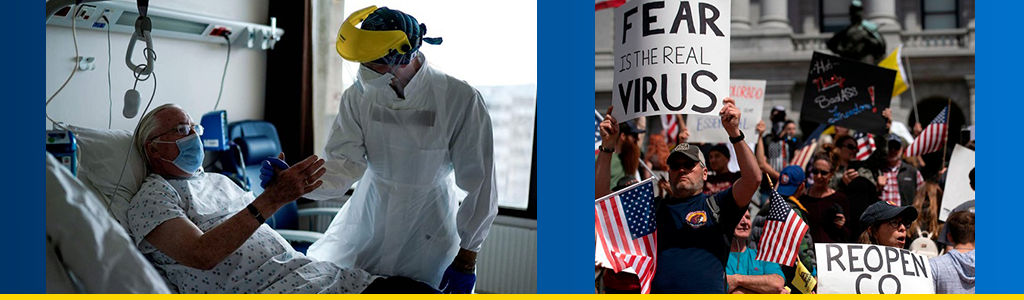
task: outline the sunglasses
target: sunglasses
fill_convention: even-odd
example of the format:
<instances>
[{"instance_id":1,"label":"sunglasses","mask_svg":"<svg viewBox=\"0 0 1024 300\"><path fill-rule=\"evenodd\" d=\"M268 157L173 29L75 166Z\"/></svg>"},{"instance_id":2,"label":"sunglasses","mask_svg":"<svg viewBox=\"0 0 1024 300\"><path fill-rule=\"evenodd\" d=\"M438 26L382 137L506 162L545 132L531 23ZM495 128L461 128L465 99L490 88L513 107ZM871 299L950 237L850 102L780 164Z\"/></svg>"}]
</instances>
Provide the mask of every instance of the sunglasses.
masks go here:
<instances>
[{"instance_id":1,"label":"sunglasses","mask_svg":"<svg viewBox=\"0 0 1024 300\"><path fill-rule=\"evenodd\" d=\"M813 175L822 175L822 176L830 174L830 172L828 171L817 169L811 169L809 173Z\"/></svg>"},{"instance_id":2,"label":"sunglasses","mask_svg":"<svg viewBox=\"0 0 1024 300\"><path fill-rule=\"evenodd\" d=\"M687 161L675 161L671 162L668 164L670 169L673 170L678 170L682 169L687 170L692 170L698 163L698 162L690 160L685 160Z\"/></svg>"},{"instance_id":3,"label":"sunglasses","mask_svg":"<svg viewBox=\"0 0 1024 300\"><path fill-rule=\"evenodd\" d=\"M855 145L851 144L847 144L843 146L843 147L847 149L856 151L857 149L857 147Z\"/></svg>"},{"instance_id":4,"label":"sunglasses","mask_svg":"<svg viewBox=\"0 0 1024 300\"><path fill-rule=\"evenodd\" d=\"M894 218L886 221L890 227L898 228L901 224L905 227L909 227L912 222L912 221L905 220L901 218Z\"/></svg>"}]
</instances>

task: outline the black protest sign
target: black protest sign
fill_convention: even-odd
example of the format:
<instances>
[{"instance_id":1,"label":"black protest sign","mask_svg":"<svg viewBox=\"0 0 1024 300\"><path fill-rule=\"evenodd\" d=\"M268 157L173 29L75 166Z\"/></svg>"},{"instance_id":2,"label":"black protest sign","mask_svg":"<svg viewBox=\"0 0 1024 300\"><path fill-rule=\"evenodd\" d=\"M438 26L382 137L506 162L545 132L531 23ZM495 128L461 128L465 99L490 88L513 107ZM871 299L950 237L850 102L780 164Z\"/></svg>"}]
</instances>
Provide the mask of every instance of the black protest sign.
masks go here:
<instances>
[{"instance_id":1,"label":"black protest sign","mask_svg":"<svg viewBox=\"0 0 1024 300\"><path fill-rule=\"evenodd\" d=\"M815 52L811 61L801 112L801 118L815 122L861 130L881 135L886 133L886 123L882 113L885 109L889 108L896 71L843 58Z\"/></svg>"}]
</instances>

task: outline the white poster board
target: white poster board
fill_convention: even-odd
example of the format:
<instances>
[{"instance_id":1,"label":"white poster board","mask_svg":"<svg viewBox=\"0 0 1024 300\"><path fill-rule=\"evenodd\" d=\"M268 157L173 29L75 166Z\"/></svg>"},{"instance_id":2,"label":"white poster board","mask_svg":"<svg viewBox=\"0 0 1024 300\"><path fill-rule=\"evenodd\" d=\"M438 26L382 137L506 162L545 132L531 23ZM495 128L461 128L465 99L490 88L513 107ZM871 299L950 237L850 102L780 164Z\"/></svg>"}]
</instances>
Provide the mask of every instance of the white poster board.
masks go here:
<instances>
[{"instance_id":1,"label":"white poster board","mask_svg":"<svg viewBox=\"0 0 1024 300\"><path fill-rule=\"evenodd\" d=\"M736 147L732 146L732 143L725 142L725 145L729 147L729 172L739 172L739 161L736 157ZM753 142L753 143L749 141L745 138L742 140L746 141L746 146L751 147L751 152L753 155L755 146L757 146L757 141ZM745 137L751 137L749 135Z\"/></svg>"},{"instance_id":2,"label":"white poster board","mask_svg":"<svg viewBox=\"0 0 1024 300\"><path fill-rule=\"evenodd\" d=\"M818 281L818 294L934 294L933 274L927 257L913 253L908 250L877 245L859 244L815 243L815 247Z\"/></svg>"},{"instance_id":3,"label":"white poster board","mask_svg":"<svg viewBox=\"0 0 1024 300\"><path fill-rule=\"evenodd\" d=\"M954 208L965 202L975 199L975 190L970 187L969 172L975 168L975 151L969 149L960 145L956 145L951 157L946 180L943 190L942 204L939 214L939 220L945 221Z\"/></svg>"},{"instance_id":4,"label":"white poster board","mask_svg":"<svg viewBox=\"0 0 1024 300\"><path fill-rule=\"evenodd\" d=\"M722 105L722 99L729 95L731 18L731 0L670 1L656 0L632 0L615 9L614 16L614 64L615 72L612 90L613 115L621 122L643 116L671 114L694 114L717 115Z\"/></svg>"},{"instance_id":5,"label":"white poster board","mask_svg":"<svg viewBox=\"0 0 1024 300\"><path fill-rule=\"evenodd\" d=\"M740 127L745 136L745 141L751 145L756 145L757 139L756 126L761 119L764 105L766 80L753 80L731 79L729 96L734 99L741 112ZM687 127L690 132L689 143L729 143L728 134L722 129L721 118L717 115L692 115L687 117Z\"/></svg>"}]
</instances>

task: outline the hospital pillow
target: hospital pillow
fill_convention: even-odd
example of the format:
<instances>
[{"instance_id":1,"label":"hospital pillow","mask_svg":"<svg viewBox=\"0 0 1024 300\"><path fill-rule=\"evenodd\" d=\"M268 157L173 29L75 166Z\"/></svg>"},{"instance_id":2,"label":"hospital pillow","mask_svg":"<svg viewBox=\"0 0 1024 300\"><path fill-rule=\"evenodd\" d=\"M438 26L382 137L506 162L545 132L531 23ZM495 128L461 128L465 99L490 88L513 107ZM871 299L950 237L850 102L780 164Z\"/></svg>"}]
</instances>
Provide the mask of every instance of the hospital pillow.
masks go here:
<instances>
[{"instance_id":1,"label":"hospital pillow","mask_svg":"<svg viewBox=\"0 0 1024 300\"><path fill-rule=\"evenodd\" d=\"M140 154L134 148L129 146L132 142L132 132L125 130L114 130L67 126L76 136L79 149L79 179L88 185L92 185L108 205L113 216L122 226L127 226L126 218L129 201L139 189L147 174L145 164ZM118 179L123 167L124 173L120 180L120 187L115 189L118 185ZM128 157L127 166L124 166L126 156Z\"/></svg>"}]
</instances>

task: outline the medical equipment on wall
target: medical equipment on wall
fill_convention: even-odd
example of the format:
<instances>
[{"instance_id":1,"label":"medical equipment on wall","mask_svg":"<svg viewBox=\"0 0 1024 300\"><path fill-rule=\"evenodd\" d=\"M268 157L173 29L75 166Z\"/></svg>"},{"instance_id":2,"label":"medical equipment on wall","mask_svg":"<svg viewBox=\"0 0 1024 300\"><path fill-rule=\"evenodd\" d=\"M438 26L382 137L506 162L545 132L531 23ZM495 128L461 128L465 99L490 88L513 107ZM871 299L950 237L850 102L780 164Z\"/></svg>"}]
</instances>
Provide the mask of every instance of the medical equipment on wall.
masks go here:
<instances>
[{"instance_id":1,"label":"medical equipment on wall","mask_svg":"<svg viewBox=\"0 0 1024 300\"><path fill-rule=\"evenodd\" d=\"M47 24L72 27L73 31L81 28L127 33L132 35L126 52L125 61L129 69L133 71L136 80L135 85L140 81L146 81L154 71L154 66L157 56L153 46L153 37L161 37L227 44L230 52L231 44L243 39L249 48L272 49L284 34L284 30L276 27L276 18L270 17L270 26L252 23L232 21L156 7L149 7L149 0L139 0L136 5L129 3L95 0L51 0L46 2ZM141 99L139 92L134 87L125 92L122 115L130 119L139 114ZM132 59L135 43L140 40L146 42L146 47L142 49L145 62L134 63ZM47 100L47 106L63 88L63 86ZM64 85L75 75L73 70ZM48 115L48 119L55 124L59 123ZM75 55L79 57L76 40Z\"/></svg>"},{"instance_id":2,"label":"medical equipment on wall","mask_svg":"<svg viewBox=\"0 0 1024 300\"><path fill-rule=\"evenodd\" d=\"M74 134L68 130L47 130L46 133L47 138L46 143L46 151L55 157L64 167L68 168L72 174L77 175L78 163L77 155L78 151L77 141Z\"/></svg>"},{"instance_id":3,"label":"medical equipment on wall","mask_svg":"<svg viewBox=\"0 0 1024 300\"><path fill-rule=\"evenodd\" d=\"M205 130L201 137L204 148L209 151L223 151L228 150L230 146L227 140L227 117L226 111L222 110L206 113L201 119L200 123L205 129Z\"/></svg>"},{"instance_id":4,"label":"medical equipment on wall","mask_svg":"<svg viewBox=\"0 0 1024 300\"><path fill-rule=\"evenodd\" d=\"M152 36L214 43L227 43L222 34L227 32L232 43L244 43L245 47L265 50L272 49L285 33L283 29L276 27L276 18L271 17L269 26L260 24L228 20L153 6L148 8L146 15L151 21ZM108 25L112 32L132 34L136 33L136 20L141 17L140 8L130 3L94 0L81 0L83 8L77 14L77 22L82 29L105 30ZM73 24L67 7L77 2L74 0L51 0L46 2L47 18L47 25L55 25L69 27ZM100 16L107 16L110 20L109 24L100 21Z\"/></svg>"},{"instance_id":5,"label":"medical equipment on wall","mask_svg":"<svg viewBox=\"0 0 1024 300\"><path fill-rule=\"evenodd\" d=\"M149 75L154 70L156 57L154 52L155 50L152 39L152 21L148 16L148 0L137 0L139 14L135 21L134 30L127 49L125 60L129 69L140 76ZM132 54L134 53L135 43L140 40L146 43L144 51L144 56L146 60L146 65L136 64L132 61Z\"/></svg>"},{"instance_id":6,"label":"medical equipment on wall","mask_svg":"<svg viewBox=\"0 0 1024 300\"><path fill-rule=\"evenodd\" d=\"M136 79L135 86L131 89L127 90L124 97L123 116L128 119L134 118L138 113L140 98L139 92L135 88L139 81L143 81L148 80L149 76L154 72L157 57L152 39L152 21L148 16L148 0L137 0L139 14L135 21L134 30L129 42L125 57L126 64L133 73ZM145 64L135 64L132 60L136 42L141 40L147 44L143 51L146 62Z\"/></svg>"}]
</instances>

